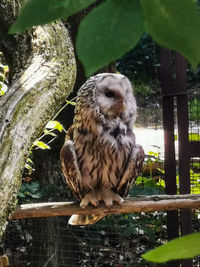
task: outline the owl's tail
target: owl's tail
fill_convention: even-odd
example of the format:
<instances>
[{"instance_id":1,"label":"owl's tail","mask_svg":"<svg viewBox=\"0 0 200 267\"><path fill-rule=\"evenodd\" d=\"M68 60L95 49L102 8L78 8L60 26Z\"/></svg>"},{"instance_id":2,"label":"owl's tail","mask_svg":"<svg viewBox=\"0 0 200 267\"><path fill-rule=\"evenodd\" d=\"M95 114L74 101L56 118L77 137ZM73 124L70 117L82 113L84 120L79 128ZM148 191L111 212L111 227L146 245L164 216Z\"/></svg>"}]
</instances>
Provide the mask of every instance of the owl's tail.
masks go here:
<instances>
[{"instance_id":1,"label":"owl's tail","mask_svg":"<svg viewBox=\"0 0 200 267\"><path fill-rule=\"evenodd\" d=\"M93 224L98 221L104 217L106 216L101 214L93 215L79 215L73 214L70 218L68 222L68 224L73 225L84 225Z\"/></svg>"}]
</instances>

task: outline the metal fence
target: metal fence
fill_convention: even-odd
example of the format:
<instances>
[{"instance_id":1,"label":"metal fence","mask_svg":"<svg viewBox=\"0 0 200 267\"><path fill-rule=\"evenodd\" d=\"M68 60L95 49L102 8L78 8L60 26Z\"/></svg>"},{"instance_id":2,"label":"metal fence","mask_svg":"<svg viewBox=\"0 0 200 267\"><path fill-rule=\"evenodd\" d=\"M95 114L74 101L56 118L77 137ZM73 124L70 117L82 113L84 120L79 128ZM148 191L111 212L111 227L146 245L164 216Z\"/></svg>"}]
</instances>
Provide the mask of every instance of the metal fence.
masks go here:
<instances>
[{"instance_id":1,"label":"metal fence","mask_svg":"<svg viewBox=\"0 0 200 267\"><path fill-rule=\"evenodd\" d=\"M0 253L4 253L9 257L11 266L32 266L37 267L50 266L54 267L69 266L84 266L82 267L105 266L125 267L134 266L153 266L141 258L142 253L161 244L167 240L178 236L180 231L184 234L200 230L200 216L198 211L192 213L189 211L173 211L171 212L160 212L135 214L111 215L94 225L81 227L75 226L70 226L67 224L68 218L64 217L46 218L11 221L9 224L2 243L0 246ZM161 73L163 108L163 121L165 133L165 158L164 169L162 163L160 168L163 168L165 174L156 174L156 179L164 179L166 184L166 191L168 194L191 193L193 194L200 193L200 91L198 86L192 86L190 90L187 90L186 76L186 62L177 54L174 56L169 50L162 50L161 57ZM200 261L198 257L193 260L169 263L168 266L200 266ZM176 79L174 80L171 69L173 68L172 63L176 65ZM139 189L146 183L142 182L134 190L140 193ZM155 120L160 121L157 115L161 116L160 112L156 112ZM178 150L175 146L175 141L179 143ZM153 175L149 175L146 179L151 179Z\"/></svg>"}]
</instances>

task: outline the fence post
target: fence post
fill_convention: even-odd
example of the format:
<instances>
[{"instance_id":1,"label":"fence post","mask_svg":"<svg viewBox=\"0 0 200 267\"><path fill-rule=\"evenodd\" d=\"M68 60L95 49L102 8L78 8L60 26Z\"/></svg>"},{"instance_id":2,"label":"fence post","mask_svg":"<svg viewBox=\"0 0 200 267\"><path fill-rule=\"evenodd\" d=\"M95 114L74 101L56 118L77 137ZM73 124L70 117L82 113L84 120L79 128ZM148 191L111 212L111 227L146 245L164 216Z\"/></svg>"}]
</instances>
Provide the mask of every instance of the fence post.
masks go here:
<instances>
[{"instance_id":1,"label":"fence post","mask_svg":"<svg viewBox=\"0 0 200 267\"><path fill-rule=\"evenodd\" d=\"M185 59L178 53L176 53L175 61L176 65L176 81L177 103L177 111L178 133L178 138L179 146L178 150L179 158L179 176L180 194L190 194L190 159L189 138L189 134L188 130L189 126L188 105L187 90L187 81L186 72L187 64ZM191 234L192 230L192 217L191 210L185 210L180 212L181 235ZM192 260L185 260L181 263L183 267L188 267L192 266Z\"/></svg>"},{"instance_id":2,"label":"fence post","mask_svg":"<svg viewBox=\"0 0 200 267\"><path fill-rule=\"evenodd\" d=\"M173 95L174 91L172 71L171 58L171 51L163 48L161 48L161 66L160 75L162 91L163 111L163 117L164 139L164 151L165 159L164 166L165 172L165 176L166 194L177 194L176 175L176 165L174 139L174 97ZM179 236L179 224L178 211L168 211L167 214L167 229L168 239L170 240ZM174 267L179 266L179 262L178 261L174 262L167 263L169 267Z\"/></svg>"}]
</instances>

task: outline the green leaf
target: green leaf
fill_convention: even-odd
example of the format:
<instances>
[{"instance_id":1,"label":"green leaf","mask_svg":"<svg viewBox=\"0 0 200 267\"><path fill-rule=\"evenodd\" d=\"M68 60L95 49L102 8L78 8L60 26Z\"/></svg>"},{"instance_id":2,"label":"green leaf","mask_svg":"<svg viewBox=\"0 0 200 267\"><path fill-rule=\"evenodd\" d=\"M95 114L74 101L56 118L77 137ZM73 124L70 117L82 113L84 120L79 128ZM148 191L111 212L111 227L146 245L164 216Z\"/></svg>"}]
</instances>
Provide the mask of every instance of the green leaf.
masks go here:
<instances>
[{"instance_id":1,"label":"green leaf","mask_svg":"<svg viewBox=\"0 0 200 267\"><path fill-rule=\"evenodd\" d=\"M28 183L25 184L26 190L31 191L31 185ZM28 191L28 193L29 193L29 192Z\"/></svg>"},{"instance_id":2,"label":"green leaf","mask_svg":"<svg viewBox=\"0 0 200 267\"><path fill-rule=\"evenodd\" d=\"M25 191L26 189L25 185L23 184L22 183L20 190L21 191Z\"/></svg>"},{"instance_id":3,"label":"green leaf","mask_svg":"<svg viewBox=\"0 0 200 267\"><path fill-rule=\"evenodd\" d=\"M192 258L196 256L200 255L200 233L195 233L179 238L175 239L161 246L142 255L143 258L148 261L159 263L163 263L171 260Z\"/></svg>"},{"instance_id":4,"label":"green leaf","mask_svg":"<svg viewBox=\"0 0 200 267\"><path fill-rule=\"evenodd\" d=\"M0 95L4 95L6 92L8 88L3 82L0 82Z\"/></svg>"},{"instance_id":5,"label":"green leaf","mask_svg":"<svg viewBox=\"0 0 200 267\"><path fill-rule=\"evenodd\" d=\"M200 61L200 36L199 32L200 26L200 14L197 8L196 1L186 0L179 1L169 0L142 0L141 4L143 8L146 19L147 28L148 32L157 43L162 46L179 52L194 66L195 68Z\"/></svg>"},{"instance_id":6,"label":"green leaf","mask_svg":"<svg viewBox=\"0 0 200 267\"><path fill-rule=\"evenodd\" d=\"M64 128L61 123L60 123L57 121L49 121L45 127L45 128L50 129L56 129L61 132L62 132L62 131Z\"/></svg>"},{"instance_id":7,"label":"green leaf","mask_svg":"<svg viewBox=\"0 0 200 267\"><path fill-rule=\"evenodd\" d=\"M100 68L119 58L136 45L144 31L144 25L143 14L138 0L109 0L92 10L82 21L79 27L76 45L78 55L85 68L86 75L89 76Z\"/></svg>"},{"instance_id":8,"label":"green leaf","mask_svg":"<svg viewBox=\"0 0 200 267\"><path fill-rule=\"evenodd\" d=\"M51 131L50 131L46 129L44 129L44 134L46 135L50 135L54 137L58 136L57 135Z\"/></svg>"},{"instance_id":9,"label":"green leaf","mask_svg":"<svg viewBox=\"0 0 200 267\"><path fill-rule=\"evenodd\" d=\"M66 19L73 14L85 8L96 0L30 0L25 2L21 9L18 17L14 24L10 27L9 33L12 34L19 33L33 26L42 25L53 21L57 19L62 18Z\"/></svg>"},{"instance_id":10,"label":"green leaf","mask_svg":"<svg viewBox=\"0 0 200 267\"><path fill-rule=\"evenodd\" d=\"M76 102L68 100L66 100L66 103L74 106L76 105Z\"/></svg>"},{"instance_id":11,"label":"green leaf","mask_svg":"<svg viewBox=\"0 0 200 267\"><path fill-rule=\"evenodd\" d=\"M31 190L35 190L34 191L39 189L40 186L38 182L32 182L30 186L31 186Z\"/></svg>"},{"instance_id":12,"label":"green leaf","mask_svg":"<svg viewBox=\"0 0 200 267\"><path fill-rule=\"evenodd\" d=\"M8 66L6 65L2 65L4 64L0 63L0 68L4 69Z\"/></svg>"},{"instance_id":13,"label":"green leaf","mask_svg":"<svg viewBox=\"0 0 200 267\"><path fill-rule=\"evenodd\" d=\"M33 164L34 164L32 160L31 161L30 157L28 157L27 162Z\"/></svg>"},{"instance_id":14,"label":"green leaf","mask_svg":"<svg viewBox=\"0 0 200 267\"><path fill-rule=\"evenodd\" d=\"M38 140L34 142L33 145L34 146L36 146L42 149L50 149L50 146L49 146L43 142L42 141L38 141Z\"/></svg>"},{"instance_id":15,"label":"green leaf","mask_svg":"<svg viewBox=\"0 0 200 267\"><path fill-rule=\"evenodd\" d=\"M30 167L30 165L26 163L25 166L26 169L31 170L33 169L31 165Z\"/></svg>"},{"instance_id":16,"label":"green leaf","mask_svg":"<svg viewBox=\"0 0 200 267\"><path fill-rule=\"evenodd\" d=\"M5 65L3 68L5 73L9 72L9 68L8 65Z\"/></svg>"},{"instance_id":17,"label":"green leaf","mask_svg":"<svg viewBox=\"0 0 200 267\"><path fill-rule=\"evenodd\" d=\"M166 172L162 169L158 168L156 169L163 174Z\"/></svg>"},{"instance_id":18,"label":"green leaf","mask_svg":"<svg viewBox=\"0 0 200 267\"><path fill-rule=\"evenodd\" d=\"M18 192L18 197L25 198L25 196L22 192Z\"/></svg>"}]
</instances>

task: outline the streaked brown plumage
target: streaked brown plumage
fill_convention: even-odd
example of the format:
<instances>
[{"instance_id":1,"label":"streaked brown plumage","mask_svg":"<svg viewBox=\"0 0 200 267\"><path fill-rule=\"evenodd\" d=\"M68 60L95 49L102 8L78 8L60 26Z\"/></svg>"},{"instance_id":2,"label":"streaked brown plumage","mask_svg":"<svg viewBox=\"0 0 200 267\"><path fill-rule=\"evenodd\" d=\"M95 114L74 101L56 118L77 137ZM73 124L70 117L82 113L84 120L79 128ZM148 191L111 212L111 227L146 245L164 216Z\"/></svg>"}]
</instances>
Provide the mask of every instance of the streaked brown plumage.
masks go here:
<instances>
[{"instance_id":1,"label":"streaked brown plumage","mask_svg":"<svg viewBox=\"0 0 200 267\"><path fill-rule=\"evenodd\" d=\"M115 202L121 204L123 200L123 196L127 194L129 189L141 170L144 158L144 152L141 146L135 144L135 137L132 130L136 115L136 103L133 94L131 84L127 78L120 74L116 74L102 73L88 79L78 92L77 103L75 111L74 123L69 129L66 136L65 142L61 151L61 158L62 168L68 184L77 198L81 201L80 205L83 209L90 203L96 207L102 200L108 208ZM72 215L69 221L70 224L90 224L95 222L102 218L102 215L94 216Z\"/></svg>"}]
</instances>

